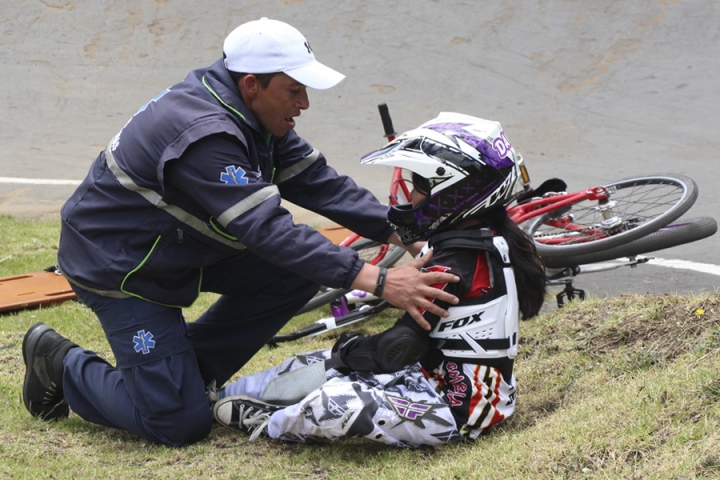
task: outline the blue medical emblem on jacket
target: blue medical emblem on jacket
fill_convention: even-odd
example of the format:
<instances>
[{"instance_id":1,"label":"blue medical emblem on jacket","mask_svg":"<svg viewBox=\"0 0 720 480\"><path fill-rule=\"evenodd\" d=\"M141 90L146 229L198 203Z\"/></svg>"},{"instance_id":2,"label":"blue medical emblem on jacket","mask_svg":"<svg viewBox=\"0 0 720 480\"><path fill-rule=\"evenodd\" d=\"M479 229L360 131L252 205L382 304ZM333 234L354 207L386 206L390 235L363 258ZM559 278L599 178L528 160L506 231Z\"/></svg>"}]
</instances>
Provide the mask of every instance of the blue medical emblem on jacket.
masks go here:
<instances>
[{"instance_id":1,"label":"blue medical emblem on jacket","mask_svg":"<svg viewBox=\"0 0 720 480\"><path fill-rule=\"evenodd\" d=\"M220 178L225 184L243 185L248 183L248 180L245 176L245 172L242 168L233 166L229 166L225 168L225 172L221 173Z\"/></svg>"},{"instance_id":2,"label":"blue medical emblem on jacket","mask_svg":"<svg viewBox=\"0 0 720 480\"><path fill-rule=\"evenodd\" d=\"M150 332L145 332L144 330L140 330L137 335L133 337L133 341L135 345L135 351L138 353L148 354L151 349L155 347L155 342L153 339L153 334Z\"/></svg>"}]
</instances>

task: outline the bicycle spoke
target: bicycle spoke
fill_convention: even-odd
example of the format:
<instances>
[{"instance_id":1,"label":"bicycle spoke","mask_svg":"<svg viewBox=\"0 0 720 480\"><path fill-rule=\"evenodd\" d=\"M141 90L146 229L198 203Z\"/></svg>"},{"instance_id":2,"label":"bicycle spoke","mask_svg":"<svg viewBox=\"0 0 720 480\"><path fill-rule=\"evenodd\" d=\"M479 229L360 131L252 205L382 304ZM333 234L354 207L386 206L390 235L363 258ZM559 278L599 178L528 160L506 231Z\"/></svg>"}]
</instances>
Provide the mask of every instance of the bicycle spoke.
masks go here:
<instances>
[{"instance_id":1,"label":"bicycle spoke","mask_svg":"<svg viewBox=\"0 0 720 480\"><path fill-rule=\"evenodd\" d=\"M603 196L586 196L587 199L569 205L563 198L559 202L565 205L553 211L546 212L528 220L522 226L534 237L539 253L545 257L561 257L584 255L626 243L653 232L685 213L697 198L697 187L691 179L682 175L669 175L649 176L623 180L606 185L608 202L603 202ZM553 202L542 202L551 206Z\"/></svg>"},{"instance_id":2,"label":"bicycle spoke","mask_svg":"<svg viewBox=\"0 0 720 480\"><path fill-rule=\"evenodd\" d=\"M618 217L621 223L611 228L604 227L602 214L596 202L586 201L573 205L570 212L550 217L538 228L534 235L536 242L548 245L569 245L594 241L633 229L657 217L679 202L685 192L681 186L668 182L646 182L610 188L610 197L613 216Z\"/></svg>"}]
</instances>

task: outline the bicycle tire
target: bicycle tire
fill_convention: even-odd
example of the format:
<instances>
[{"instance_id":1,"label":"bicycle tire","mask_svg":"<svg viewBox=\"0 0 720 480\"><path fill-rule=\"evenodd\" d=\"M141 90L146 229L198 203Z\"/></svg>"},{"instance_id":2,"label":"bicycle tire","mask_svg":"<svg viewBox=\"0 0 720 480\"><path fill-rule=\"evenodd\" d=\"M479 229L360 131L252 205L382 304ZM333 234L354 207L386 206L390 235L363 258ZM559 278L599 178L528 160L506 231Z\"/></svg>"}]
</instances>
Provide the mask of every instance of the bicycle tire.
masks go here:
<instances>
[{"instance_id":1,"label":"bicycle tire","mask_svg":"<svg viewBox=\"0 0 720 480\"><path fill-rule=\"evenodd\" d=\"M717 223L712 217L700 217L669 224L652 233L623 245L594 253L572 257L551 257L545 260L546 268L566 268L644 254L693 242L709 237L717 232Z\"/></svg>"},{"instance_id":2,"label":"bicycle tire","mask_svg":"<svg viewBox=\"0 0 720 480\"><path fill-rule=\"evenodd\" d=\"M597 209L597 202L582 201L567 207L557 212L550 212L525 222L523 229L534 238L539 255L546 260L557 257L575 257L602 251L625 244L654 232L683 215L694 203L698 195L697 186L691 178L678 174L662 174L624 179L604 185L610 193L610 200L616 202L613 208L615 214L620 216L622 222L616 233L599 237L588 234L601 230L598 226L602 220L601 213ZM551 218L566 218L572 216L574 225L582 225L587 229L570 231L545 225ZM553 244L545 243L550 240L557 243Z\"/></svg>"},{"instance_id":3,"label":"bicycle tire","mask_svg":"<svg viewBox=\"0 0 720 480\"><path fill-rule=\"evenodd\" d=\"M298 311L297 315L311 311L330 303L351 291L353 289L344 289L339 288L335 289L329 289L323 290ZM378 266L388 268L393 266L407 252L402 248L391 244L385 256L385 257L376 264ZM366 239L361 239L351 244L349 247L359 252L361 257L372 249L381 246L381 243Z\"/></svg>"}]
</instances>

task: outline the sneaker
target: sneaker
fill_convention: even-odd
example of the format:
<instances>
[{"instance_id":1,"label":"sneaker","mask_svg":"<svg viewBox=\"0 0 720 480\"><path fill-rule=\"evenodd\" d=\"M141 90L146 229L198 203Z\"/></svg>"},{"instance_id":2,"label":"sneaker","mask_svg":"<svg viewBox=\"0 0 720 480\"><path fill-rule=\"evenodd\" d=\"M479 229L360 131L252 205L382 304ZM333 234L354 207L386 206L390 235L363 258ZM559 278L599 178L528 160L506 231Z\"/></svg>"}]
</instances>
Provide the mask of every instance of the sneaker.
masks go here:
<instances>
[{"instance_id":1,"label":"sneaker","mask_svg":"<svg viewBox=\"0 0 720 480\"><path fill-rule=\"evenodd\" d=\"M26 366L26 374L23 387L23 397L26 408L34 416L46 420L55 420L68 417L69 413L69 408L63 394L62 381L64 367L63 361L68 351L78 346L59 334L54 330L41 322L37 322L25 334L22 345L23 360Z\"/></svg>"},{"instance_id":2,"label":"sneaker","mask_svg":"<svg viewBox=\"0 0 720 480\"><path fill-rule=\"evenodd\" d=\"M269 404L253 398L242 395L235 395L219 399L212 410L215 418L219 423L232 428L246 431L251 433L250 440L251 442L257 439L266 429L271 415L284 407Z\"/></svg>"}]
</instances>

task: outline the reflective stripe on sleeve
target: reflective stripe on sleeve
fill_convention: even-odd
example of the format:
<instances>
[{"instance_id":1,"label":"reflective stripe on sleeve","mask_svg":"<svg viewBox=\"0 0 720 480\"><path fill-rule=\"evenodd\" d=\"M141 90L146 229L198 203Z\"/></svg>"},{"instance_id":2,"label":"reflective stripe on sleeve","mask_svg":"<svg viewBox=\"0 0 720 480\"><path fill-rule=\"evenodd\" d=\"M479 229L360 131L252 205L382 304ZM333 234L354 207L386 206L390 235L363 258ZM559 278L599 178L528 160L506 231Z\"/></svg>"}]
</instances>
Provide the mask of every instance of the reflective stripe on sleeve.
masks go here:
<instances>
[{"instance_id":1,"label":"reflective stripe on sleeve","mask_svg":"<svg viewBox=\"0 0 720 480\"><path fill-rule=\"evenodd\" d=\"M229 208L219 216L217 220L225 229L231 221L276 195L280 194L277 186L273 185L270 185L259 190Z\"/></svg>"},{"instance_id":2,"label":"reflective stripe on sleeve","mask_svg":"<svg viewBox=\"0 0 720 480\"><path fill-rule=\"evenodd\" d=\"M167 204L162 199L161 195L150 189L135 184L128 174L119 167L109 146L105 151L106 162L110 170L115 176L119 183L128 190L138 193L149 202L158 208L163 210L181 222L212 239L230 247L239 250L246 249L242 243L231 240L217 233L208 226L205 222L177 206Z\"/></svg>"},{"instance_id":3,"label":"reflective stripe on sleeve","mask_svg":"<svg viewBox=\"0 0 720 480\"><path fill-rule=\"evenodd\" d=\"M283 170L279 173L275 179L275 183L279 184L297 175L303 171L315 162L319 158L320 154L319 150L314 149L312 153L308 156L302 160Z\"/></svg>"}]
</instances>

